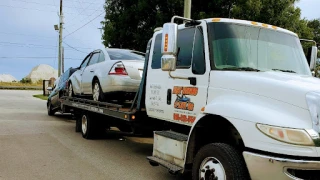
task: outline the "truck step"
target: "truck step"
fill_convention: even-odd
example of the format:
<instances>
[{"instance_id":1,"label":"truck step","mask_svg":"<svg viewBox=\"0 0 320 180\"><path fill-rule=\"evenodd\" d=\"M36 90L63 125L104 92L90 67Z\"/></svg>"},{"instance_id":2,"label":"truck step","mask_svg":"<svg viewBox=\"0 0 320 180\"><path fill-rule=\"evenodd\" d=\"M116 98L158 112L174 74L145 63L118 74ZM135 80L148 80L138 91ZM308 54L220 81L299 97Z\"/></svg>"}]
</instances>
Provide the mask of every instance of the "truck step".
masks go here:
<instances>
[{"instance_id":1,"label":"truck step","mask_svg":"<svg viewBox=\"0 0 320 180\"><path fill-rule=\"evenodd\" d=\"M184 134L179 133L172 131L155 131L154 133L161 136L172 139L179 141L186 141L188 140L188 136Z\"/></svg>"},{"instance_id":2,"label":"truck step","mask_svg":"<svg viewBox=\"0 0 320 180\"><path fill-rule=\"evenodd\" d=\"M183 168L176 165L170 163L166 161L156 157L152 156L148 156L147 159L148 159L150 164L154 166L159 165L160 165L168 169L171 174L176 174L182 170Z\"/></svg>"}]
</instances>

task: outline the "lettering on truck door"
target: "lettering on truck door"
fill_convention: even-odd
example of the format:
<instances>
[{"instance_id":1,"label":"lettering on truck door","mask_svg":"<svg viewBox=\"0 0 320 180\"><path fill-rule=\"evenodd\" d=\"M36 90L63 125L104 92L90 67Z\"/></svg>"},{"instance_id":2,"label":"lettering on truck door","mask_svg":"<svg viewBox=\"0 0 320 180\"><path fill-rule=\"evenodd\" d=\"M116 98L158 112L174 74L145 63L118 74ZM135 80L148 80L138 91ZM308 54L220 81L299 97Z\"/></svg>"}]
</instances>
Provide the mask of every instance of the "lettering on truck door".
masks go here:
<instances>
[{"instance_id":1,"label":"lettering on truck door","mask_svg":"<svg viewBox=\"0 0 320 180\"><path fill-rule=\"evenodd\" d=\"M152 82L152 86L150 88L150 99L155 98L154 94L161 98L161 105L158 110L152 113L153 116L162 119L182 124L192 125L200 111L202 107L206 105L208 82L209 78L210 66L206 61L205 51L207 42L204 42L206 35L203 31L205 24L201 26L184 28L178 31L178 48L179 53L177 59L177 69L170 74L174 77L194 77L196 80L196 85L191 85L189 80L169 77L168 72L162 71L158 75ZM159 64L161 69L160 61L161 63L161 49L160 54ZM206 59L209 59L208 55ZM151 64L155 61L154 59Z\"/></svg>"}]
</instances>

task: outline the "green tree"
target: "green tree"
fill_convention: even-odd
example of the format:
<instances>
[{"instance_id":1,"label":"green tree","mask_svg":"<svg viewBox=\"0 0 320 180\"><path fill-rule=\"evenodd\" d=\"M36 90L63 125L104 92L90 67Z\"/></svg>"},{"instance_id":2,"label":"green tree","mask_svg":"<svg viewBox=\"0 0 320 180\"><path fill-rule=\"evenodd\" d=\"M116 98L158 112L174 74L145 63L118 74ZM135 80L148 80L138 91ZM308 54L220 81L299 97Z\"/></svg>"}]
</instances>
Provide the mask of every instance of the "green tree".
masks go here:
<instances>
[{"instance_id":1,"label":"green tree","mask_svg":"<svg viewBox=\"0 0 320 180\"><path fill-rule=\"evenodd\" d=\"M313 38L317 43L320 48L320 17L319 19L315 19L308 22L308 27L311 28L314 35L314 38ZM318 52L318 58L320 58L320 49Z\"/></svg>"},{"instance_id":2,"label":"green tree","mask_svg":"<svg viewBox=\"0 0 320 180\"><path fill-rule=\"evenodd\" d=\"M104 31L103 38L103 44L108 47L127 48L141 51L145 51L146 45L149 39L152 37L153 31L156 27L161 27L164 23L169 22L173 15L183 15L183 10L184 0L138 0L134 1L120 0L106 0L105 8L106 12L105 19L102 23ZM192 18L197 19L217 17L229 17L239 19L245 19L270 24L288 29L298 34L300 38L311 39L313 38L312 27L308 26L308 21L300 18L301 10L293 5L299 0L192 0Z\"/></svg>"}]
</instances>

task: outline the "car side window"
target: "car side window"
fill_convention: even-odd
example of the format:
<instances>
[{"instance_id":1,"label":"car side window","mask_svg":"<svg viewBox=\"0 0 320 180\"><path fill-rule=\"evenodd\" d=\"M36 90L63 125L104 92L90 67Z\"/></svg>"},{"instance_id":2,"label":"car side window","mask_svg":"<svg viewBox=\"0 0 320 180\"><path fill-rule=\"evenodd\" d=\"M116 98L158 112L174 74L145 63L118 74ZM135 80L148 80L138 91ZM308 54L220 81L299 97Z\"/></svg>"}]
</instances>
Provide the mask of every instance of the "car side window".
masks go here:
<instances>
[{"instance_id":1,"label":"car side window","mask_svg":"<svg viewBox=\"0 0 320 180\"><path fill-rule=\"evenodd\" d=\"M160 34L156 35L154 46L153 54L152 57L152 61L151 65L152 69L160 69L161 67L161 55L162 57L161 50L162 36L161 32Z\"/></svg>"},{"instance_id":2,"label":"car side window","mask_svg":"<svg viewBox=\"0 0 320 180\"><path fill-rule=\"evenodd\" d=\"M193 49L192 64L192 72L195 74L204 74L206 70L205 63L204 46L203 32L201 27L197 27L195 33Z\"/></svg>"},{"instance_id":3,"label":"car side window","mask_svg":"<svg viewBox=\"0 0 320 180\"><path fill-rule=\"evenodd\" d=\"M102 51L98 54L100 54L99 57L97 64L98 63L105 61L105 56L103 52Z\"/></svg>"},{"instance_id":4,"label":"car side window","mask_svg":"<svg viewBox=\"0 0 320 180\"><path fill-rule=\"evenodd\" d=\"M91 56L92 55L88 55L81 65L80 68L82 70L86 67Z\"/></svg>"},{"instance_id":5,"label":"car side window","mask_svg":"<svg viewBox=\"0 0 320 180\"><path fill-rule=\"evenodd\" d=\"M190 68L191 64L192 56L193 44L194 40L195 28L193 27L191 28L183 29L178 32L178 36L177 40L178 50L177 64L176 65L177 69L179 69Z\"/></svg>"},{"instance_id":6,"label":"car side window","mask_svg":"<svg viewBox=\"0 0 320 180\"><path fill-rule=\"evenodd\" d=\"M101 53L94 53L91 58L89 62L89 66L94 64L98 63L99 58L99 54Z\"/></svg>"}]
</instances>

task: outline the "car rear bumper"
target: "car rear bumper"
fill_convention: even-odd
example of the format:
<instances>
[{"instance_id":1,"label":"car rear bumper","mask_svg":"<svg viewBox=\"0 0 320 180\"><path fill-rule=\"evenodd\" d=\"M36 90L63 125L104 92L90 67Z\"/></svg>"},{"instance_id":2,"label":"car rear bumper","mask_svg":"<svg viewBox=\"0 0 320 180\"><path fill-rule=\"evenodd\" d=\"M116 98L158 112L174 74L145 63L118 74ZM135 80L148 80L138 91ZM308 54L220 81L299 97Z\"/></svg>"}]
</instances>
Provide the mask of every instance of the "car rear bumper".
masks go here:
<instances>
[{"instance_id":1,"label":"car rear bumper","mask_svg":"<svg viewBox=\"0 0 320 180\"><path fill-rule=\"evenodd\" d=\"M115 92L137 92L138 89L140 85L141 80L139 80L131 79L130 77L126 76L122 76L116 75L118 76L109 76L109 80L108 83L104 84L105 83L101 83L103 87L102 88L104 93Z\"/></svg>"},{"instance_id":2,"label":"car rear bumper","mask_svg":"<svg viewBox=\"0 0 320 180\"><path fill-rule=\"evenodd\" d=\"M319 179L320 175L319 176L320 170L320 161L318 160L312 161L314 160L298 160L287 158L283 158L277 157L258 154L245 151L243 154L245 161L251 177L253 180L257 179L261 180L278 179Z\"/></svg>"}]
</instances>

